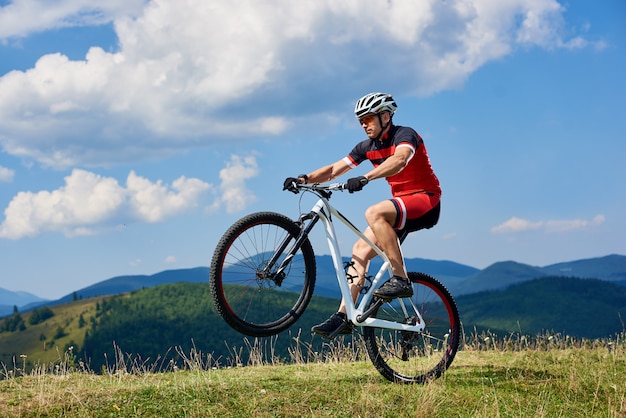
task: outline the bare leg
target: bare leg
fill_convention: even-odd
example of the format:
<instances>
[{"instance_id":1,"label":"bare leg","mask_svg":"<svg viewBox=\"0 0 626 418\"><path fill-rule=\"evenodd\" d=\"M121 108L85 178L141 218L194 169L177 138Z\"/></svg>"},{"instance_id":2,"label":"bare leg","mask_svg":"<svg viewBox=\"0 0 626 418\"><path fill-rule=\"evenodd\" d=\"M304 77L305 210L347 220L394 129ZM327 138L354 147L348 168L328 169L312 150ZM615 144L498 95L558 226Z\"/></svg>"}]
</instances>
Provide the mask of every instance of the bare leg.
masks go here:
<instances>
[{"instance_id":1,"label":"bare leg","mask_svg":"<svg viewBox=\"0 0 626 418\"><path fill-rule=\"evenodd\" d=\"M396 232L393 228L396 218L396 209L391 201L386 200L369 207L366 211L365 216L369 226L364 233L367 238L384 252L390 261L392 271L394 275L405 279L408 277ZM356 303L367 273L369 262L377 254L364 240L360 239L353 245L352 266L348 269L347 274L353 277L349 285L352 301ZM352 333L352 327L347 325L345 321L346 307L346 301L342 299L338 312L344 314L343 319L336 315L331 316L327 321L312 328L312 332L324 335L330 335L333 331L345 334ZM409 284L397 284L401 281L393 282L393 278L375 291L382 291L381 297L406 297L414 293ZM390 284L388 288L382 289Z\"/></svg>"},{"instance_id":2,"label":"bare leg","mask_svg":"<svg viewBox=\"0 0 626 418\"><path fill-rule=\"evenodd\" d=\"M364 240L359 239L354 245L352 257L353 265L348 270L347 274L355 276L349 285L353 303L355 303L361 290L361 285L364 283L370 260L377 254ZM376 239L372 231L368 228L363 233L376 245ZM346 313L346 305L343 298L338 312Z\"/></svg>"},{"instance_id":3,"label":"bare leg","mask_svg":"<svg viewBox=\"0 0 626 418\"><path fill-rule=\"evenodd\" d=\"M406 270L397 235L392 225L395 223L397 214L394 204L390 200L385 200L368 208L365 214L366 219L377 240L377 244L389 258L392 270L394 275L404 278L408 277Z\"/></svg>"},{"instance_id":4,"label":"bare leg","mask_svg":"<svg viewBox=\"0 0 626 418\"><path fill-rule=\"evenodd\" d=\"M369 228L365 230L364 234L387 255L390 261L393 274L400 277L404 278L408 277L396 232L392 226L395 222L397 216L395 207L391 201L385 200L372 206L367 209L365 215ZM347 273L357 276L350 285L350 289L353 302L356 302L361 289L360 285L364 283L368 267L370 261L376 254L366 242L362 240L358 240L353 247L353 253L352 260L354 264ZM345 301L343 299L338 312L346 312Z\"/></svg>"}]
</instances>

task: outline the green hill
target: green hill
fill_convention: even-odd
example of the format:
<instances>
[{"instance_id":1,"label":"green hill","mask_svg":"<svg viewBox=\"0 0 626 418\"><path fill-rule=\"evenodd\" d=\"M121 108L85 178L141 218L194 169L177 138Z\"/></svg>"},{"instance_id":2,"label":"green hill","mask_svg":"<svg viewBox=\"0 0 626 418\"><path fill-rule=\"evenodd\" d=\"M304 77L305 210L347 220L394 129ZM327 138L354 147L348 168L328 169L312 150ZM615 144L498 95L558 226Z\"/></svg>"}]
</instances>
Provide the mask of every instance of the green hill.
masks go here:
<instances>
[{"instance_id":1,"label":"green hill","mask_svg":"<svg viewBox=\"0 0 626 418\"><path fill-rule=\"evenodd\" d=\"M97 307L102 301L102 297L79 300L48 308L52 312L52 316L38 323L32 323L38 321L31 321L31 317L37 314L38 310L34 310L23 314L17 313L0 321L0 362L11 365L15 360L19 361L22 355L32 363L39 363L44 364L58 360L69 347L79 347L83 345L86 332L96 313ZM23 326L22 330L9 331L5 330L6 323L17 316L21 319Z\"/></svg>"},{"instance_id":2,"label":"green hill","mask_svg":"<svg viewBox=\"0 0 626 418\"><path fill-rule=\"evenodd\" d=\"M98 371L105 367L114 365L119 353L132 354L135 361L165 364L172 359L181 360L176 349L188 354L193 350L212 355L215 362L223 366L234 358L241 357L241 363L247 363L248 351L245 347L256 342L253 338L247 338L230 328L215 311L208 283L178 283L153 287L122 295L85 299L52 307L55 316L33 326L27 324L33 312L19 314L25 324L25 329L21 330L0 332L0 363L11 364L25 354L30 364L46 363L57 360L69 346L74 346L74 354L86 361L92 370ZM320 338L313 339L309 331L310 327L326 319L336 308L339 301L315 296L305 313L293 329L272 339L262 340L256 343L271 345L271 350L285 359L289 354L289 349L302 328L301 343L313 347L322 343ZM0 319L0 329L10 318ZM79 329L79 322L85 324Z\"/></svg>"},{"instance_id":3,"label":"green hill","mask_svg":"<svg viewBox=\"0 0 626 418\"><path fill-rule=\"evenodd\" d=\"M450 261L439 261L416 258L409 258L405 260L408 271L420 271L438 278L448 289L453 296L502 289L514 284L547 276L563 276L601 279L626 287L626 256L616 254L603 257L574 261L539 267L508 261L495 263L482 270ZM209 273L207 266L186 269L168 270L151 275L131 275L114 277L75 291L57 300L35 301L23 305L15 302L20 301L20 292L10 292L0 288L0 317L10 315L15 306L24 311L43 306L53 306L69 302L77 298L83 299L104 295L120 294L164 284L181 282L206 283ZM319 296L339 298L340 294L331 257L327 255L316 255L317 272L315 294ZM380 260L376 258L372 262L371 271L375 271L380 265Z\"/></svg>"},{"instance_id":4,"label":"green hill","mask_svg":"<svg viewBox=\"0 0 626 418\"><path fill-rule=\"evenodd\" d=\"M456 285L451 291L453 295L460 294L469 294L489 290L505 288L514 284L542 277L546 275L537 268L523 264L511 261L505 261L496 263L476 273L467 279Z\"/></svg>"},{"instance_id":5,"label":"green hill","mask_svg":"<svg viewBox=\"0 0 626 418\"><path fill-rule=\"evenodd\" d=\"M560 332L566 335L589 338L597 338L611 336L624 331L626 316L626 288L612 283L600 280L559 277L546 277L511 286L505 290L492 291L460 296L456 299L465 326L475 326L480 330L489 329L506 333L515 332L533 335L546 331Z\"/></svg>"},{"instance_id":6,"label":"green hill","mask_svg":"<svg viewBox=\"0 0 626 418\"><path fill-rule=\"evenodd\" d=\"M338 300L315 296L304 315L292 329L273 338L258 340L247 338L233 330L217 315L211 297L208 283L180 283L157 286L123 295L79 300L51 308L53 316L31 325L31 317L37 310L20 315L24 325L23 329L0 332L0 362L11 364L23 354L30 364L46 363L57 360L71 345L79 358L85 359L92 370L99 371L104 367L113 366L120 353L129 354L137 363L164 364L182 359L177 350L183 353L199 352L211 355L214 363L224 366L233 361L247 363L250 345L265 344L266 351L289 361L290 348L298 344L302 350L319 348L323 341L308 332L311 326L327 318L337 308ZM505 334L513 332L533 336L549 330L571 336L589 338L611 337L625 329L622 321L626 316L626 288L601 280L554 277L547 277L511 286L507 289L461 296L457 298L462 321L467 333L475 328L481 331L487 329ZM0 330L11 317L0 321Z\"/></svg>"},{"instance_id":7,"label":"green hill","mask_svg":"<svg viewBox=\"0 0 626 418\"><path fill-rule=\"evenodd\" d=\"M548 275L557 276L565 276L585 278L595 278L615 282L621 282L626 281L626 257L621 255L614 254L597 258L579 260L555 264L541 268L542 272Z\"/></svg>"}]
</instances>

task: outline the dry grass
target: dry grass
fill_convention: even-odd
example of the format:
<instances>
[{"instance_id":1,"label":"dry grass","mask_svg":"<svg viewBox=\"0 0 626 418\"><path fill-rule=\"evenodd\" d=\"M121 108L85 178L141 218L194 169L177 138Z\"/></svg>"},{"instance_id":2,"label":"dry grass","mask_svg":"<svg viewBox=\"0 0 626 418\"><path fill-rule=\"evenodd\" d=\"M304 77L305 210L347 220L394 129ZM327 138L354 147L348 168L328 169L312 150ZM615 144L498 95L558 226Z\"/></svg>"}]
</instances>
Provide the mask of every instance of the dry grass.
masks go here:
<instances>
[{"instance_id":1,"label":"dry grass","mask_svg":"<svg viewBox=\"0 0 626 418\"><path fill-rule=\"evenodd\" d=\"M281 360L271 355L271 340L249 340L245 347L233 348L233 354L247 350L254 351L249 364L221 369L211 355L192 350L189 354L177 350L184 366L148 364L119 352L115 361L102 375L96 375L67 351L56 362L38 366L26 372L18 360L12 367L4 367L0 384L0 416L14 417L107 416L286 416L345 416L358 417L381 416L460 416L483 417L506 416L595 416L626 417L626 344L623 335L603 340L572 339L555 333L532 337L512 334L505 337L484 333L466 337L452 366L442 378L425 386L391 384L383 379L362 355L361 347L346 345L340 340L326 346L322 352L311 352L295 338L290 360ZM236 365L237 359L228 362Z\"/></svg>"}]
</instances>

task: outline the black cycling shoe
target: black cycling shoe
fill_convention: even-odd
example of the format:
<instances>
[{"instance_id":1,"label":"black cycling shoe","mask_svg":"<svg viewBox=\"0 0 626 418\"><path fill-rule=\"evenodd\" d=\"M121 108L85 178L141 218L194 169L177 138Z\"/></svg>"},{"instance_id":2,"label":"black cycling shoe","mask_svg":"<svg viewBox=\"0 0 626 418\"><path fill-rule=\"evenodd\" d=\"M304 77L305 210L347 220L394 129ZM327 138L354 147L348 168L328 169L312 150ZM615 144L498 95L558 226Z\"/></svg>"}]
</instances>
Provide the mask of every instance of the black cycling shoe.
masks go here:
<instances>
[{"instance_id":1,"label":"black cycling shoe","mask_svg":"<svg viewBox=\"0 0 626 418\"><path fill-rule=\"evenodd\" d=\"M330 318L322 323L312 327L311 331L324 336L341 334L352 334L354 327L352 323L348 322L345 314L341 312L336 312L338 313L333 314Z\"/></svg>"},{"instance_id":2,"label":"black cycling shoe","mask_svg":"<svg viewBox=\"0 0 626 418\"><path fill-rule=\"evenodd\" d=\"M413 289L410 280L397 276L395 276L385 283L379 288L373 292L374 296L384 299L391 299L399 297L409 297L413 295Z\"/></svg>"}]
</instances>

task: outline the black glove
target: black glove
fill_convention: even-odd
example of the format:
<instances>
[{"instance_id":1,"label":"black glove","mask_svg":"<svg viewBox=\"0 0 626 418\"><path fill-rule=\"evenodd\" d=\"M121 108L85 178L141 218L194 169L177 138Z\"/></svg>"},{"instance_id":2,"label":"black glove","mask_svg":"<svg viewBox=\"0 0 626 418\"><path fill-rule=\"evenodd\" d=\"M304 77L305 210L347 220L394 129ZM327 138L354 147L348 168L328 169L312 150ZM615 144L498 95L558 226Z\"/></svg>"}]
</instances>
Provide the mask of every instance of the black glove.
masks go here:
<instances>
[{"instance_id":1,"label":"black glove","mask_svg":"<svg viewBox=\"0 0 626 418\"><path fill-rule=\"evenodd\" d=\"M370 181L364 176L359 176L361 177L349 178L346 184L348 189L350 193L353 193L362 190L362 188Z\"/></svg>"},{"instance_id":2,"label":"black glove","mask_svg":"<svg viewBox=\"0 0 626 418\"><path fill-rule=\"evenodd\" d=\"M286 178L284 182L283 191L288 190L296 194L299 193L299 189L294 185L298 184L302 184L302 180L299 178L289 177L287 178Z\"/></svg>"}]
</instances>

